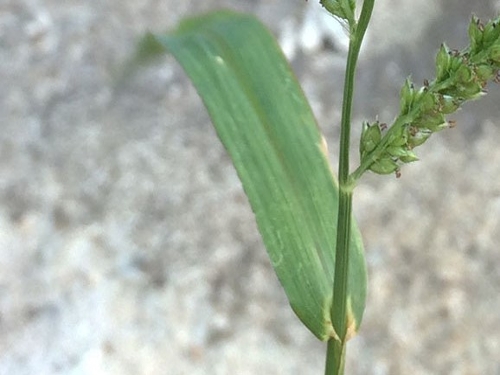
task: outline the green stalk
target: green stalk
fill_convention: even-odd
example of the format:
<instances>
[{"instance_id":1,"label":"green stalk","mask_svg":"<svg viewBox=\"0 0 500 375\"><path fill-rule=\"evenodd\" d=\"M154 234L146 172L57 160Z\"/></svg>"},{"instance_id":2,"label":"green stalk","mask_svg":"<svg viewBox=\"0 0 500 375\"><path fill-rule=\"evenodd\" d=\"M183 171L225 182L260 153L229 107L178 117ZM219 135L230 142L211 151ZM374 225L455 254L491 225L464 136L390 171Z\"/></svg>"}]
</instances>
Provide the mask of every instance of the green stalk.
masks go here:
<instances>
[{"instance_id":1,"label":"green stalk","mask_svg":"<svg viewBox=\"0 0 500 375\"><path fill-rule=\"evenodd\" d=\"M375 0L365 0L362 9L358 23L351 26L351 35L345 75L341 125L339 173L339 205L338 214L335 270L333 290L333 301L331 312L333 326L339 338L333 338L328 341L325 375L343 375L345 364L345 349L347 337L347 292L350 238L352 211L352 196L354 184L349 177L349 161L350 135L352 104L354 89L355 72L361 44L373 10Z\"/></svg>"}]
</instances>

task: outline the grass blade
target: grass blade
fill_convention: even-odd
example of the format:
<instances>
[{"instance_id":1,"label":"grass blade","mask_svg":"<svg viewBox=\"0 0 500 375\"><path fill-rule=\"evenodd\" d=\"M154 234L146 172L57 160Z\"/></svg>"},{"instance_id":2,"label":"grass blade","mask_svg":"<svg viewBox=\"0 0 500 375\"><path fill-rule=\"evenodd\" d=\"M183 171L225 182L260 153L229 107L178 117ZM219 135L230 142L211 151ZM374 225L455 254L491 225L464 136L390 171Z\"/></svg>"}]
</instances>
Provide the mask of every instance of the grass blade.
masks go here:
<instances>
[{"instance_id":1,"label":"grass blade","mask_svg":"<svg viewBox=\"0 0 500 375\"><path fill-rule=\"evenodd\" d=\"M208 111L218 134L232 159L256 217L257 223L273 266L295 312L305 325L322 341L335 336L330 316L335 252L338 200L338 186L332 175L323 140L311 110L297 81L274 39L264 26L253 17L231 12L218 12L184 21L173 33L165 35L148 35L142 45L141 54L149 57L161 52L159 45L174 55L192 80ZM354 224L352 232L349 269L348 318L351 333L357 332L363 313L366 294L366 270L362 242L358 229Z\"/></svg>"}]
</instances>

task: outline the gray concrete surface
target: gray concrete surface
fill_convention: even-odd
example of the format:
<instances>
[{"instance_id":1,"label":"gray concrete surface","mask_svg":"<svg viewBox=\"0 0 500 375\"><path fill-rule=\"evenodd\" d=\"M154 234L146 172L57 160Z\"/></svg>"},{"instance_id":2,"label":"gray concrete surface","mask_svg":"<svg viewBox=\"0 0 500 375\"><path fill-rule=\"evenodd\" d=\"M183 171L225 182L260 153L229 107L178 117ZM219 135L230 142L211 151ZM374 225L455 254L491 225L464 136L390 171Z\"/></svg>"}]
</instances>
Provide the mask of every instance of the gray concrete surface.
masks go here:
<instances>
[{"instance_id":1,"label":"gray concrete surface","mask_svg":"<svg viewBox=\"0 0 500 375\"><path fill-rule=\"evenodd\" d=\"M223 7L254 13L268 25L284 46L328 139L335 164L345 39L329 26L315 1L254 0L154 1L0 0L0 375L107 374L133 375L232 374L322 374L325 348L296 320L272 271L238 179L192 86L171 57L142 71L117 92L112 87L114 74L131 53L142 32L169 30L184 16ZM349 345L347 375L439 374L472 375L500 374L500 147L500 91L493 85L487 98L467 105L457 117L459 128L439 134L419 150L421 161L404 168L402 178L366 176L355 194L355 211L365 239L370 278L368 303L361 333ZM470 13L493 18L500 9L499 2L379 0L361 59L355 110L355 123L376 117L389 122L396 113L398 90L409 73L418 83L433 76L433 56L442 40L455 47L464 47Z\"/></svg>"}]
</instances>

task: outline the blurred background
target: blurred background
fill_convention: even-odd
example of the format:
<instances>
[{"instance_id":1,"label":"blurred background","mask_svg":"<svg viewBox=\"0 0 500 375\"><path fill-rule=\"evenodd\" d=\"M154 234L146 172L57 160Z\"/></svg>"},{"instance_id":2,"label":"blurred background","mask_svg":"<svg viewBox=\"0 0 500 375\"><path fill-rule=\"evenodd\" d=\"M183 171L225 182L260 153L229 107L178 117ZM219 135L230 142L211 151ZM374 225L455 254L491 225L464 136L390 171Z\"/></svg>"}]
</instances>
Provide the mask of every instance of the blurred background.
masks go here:
<instances>
[{"instance_id":1,"label":"blurred background","mask_svg":"<svg viewBox=\"0 0 500 375\"><path fill-rule=\"evenodd\" d=\"M329 143L332 163L336 164L342 80L347 42L341 27L313 0L253 0L157 1L0 0L0 375L110 374L131 375L322 374L325 348L295 318L269 263L241 185L197 95L179 66L169 57L138 72L119 89L114 89L115 76L145 30L160 32L173 28L184 17L219 8L229 8L256 14L278 38L304 88ZM355 212L364 237L369 271L369 296L361 333L349 343L347 375L439 374L466 375L500 374L500 89L492 83L487 97L468 105L456 116L457 128L439 133L417 151L422 161L403 167L401 178L366 175L355 193ZM434 77L434 56L442 41L457 49L467 45L467 26L472 12L487 20L500 12L500 1L438 0L378 0L361 56L354 112L353 167L357 162L357 145L361 120L391 122L397 112L399 88L409 74L417 84Z\"/></svg>"}]
</instances>

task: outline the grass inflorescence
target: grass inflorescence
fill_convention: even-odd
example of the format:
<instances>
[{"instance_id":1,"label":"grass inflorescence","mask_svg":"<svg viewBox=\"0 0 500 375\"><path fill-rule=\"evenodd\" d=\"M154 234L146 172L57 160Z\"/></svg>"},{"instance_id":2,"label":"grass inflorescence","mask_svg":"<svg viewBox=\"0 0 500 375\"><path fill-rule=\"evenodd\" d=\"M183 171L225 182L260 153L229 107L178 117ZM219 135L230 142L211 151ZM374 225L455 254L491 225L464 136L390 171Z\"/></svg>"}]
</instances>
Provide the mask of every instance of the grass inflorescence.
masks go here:
<instances>
[{"instance_id":1,"label":"grass inflorescence","mask_svg":"<svg viewBox=\"0 0 500 375\"><path fill-rule=\"evenodd\" d=\"M380 122L364 123L360 143L361 165L352 175L357 180L367 169L379 174L400 173L400 165L419 160L413 150L425 142L432 134L455 126L455 121L447 120L446 116L458 110L465 102L476 99L485 94L488 81L499 82L500 56L500 17L485 24L476 17L472 17L469 27L470 46L461 51L451 49L442 43L436 58L436 77L432 82L426 80L419 90L408 77L401 90L400 99L400 112L390 128Z\"/></svg>"}]
</instances>

